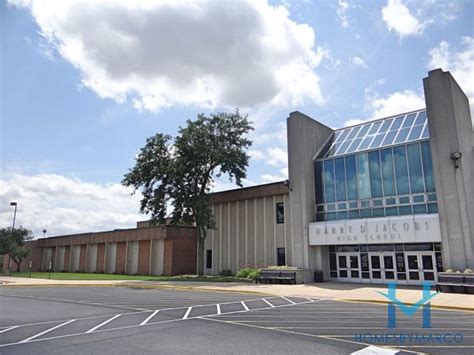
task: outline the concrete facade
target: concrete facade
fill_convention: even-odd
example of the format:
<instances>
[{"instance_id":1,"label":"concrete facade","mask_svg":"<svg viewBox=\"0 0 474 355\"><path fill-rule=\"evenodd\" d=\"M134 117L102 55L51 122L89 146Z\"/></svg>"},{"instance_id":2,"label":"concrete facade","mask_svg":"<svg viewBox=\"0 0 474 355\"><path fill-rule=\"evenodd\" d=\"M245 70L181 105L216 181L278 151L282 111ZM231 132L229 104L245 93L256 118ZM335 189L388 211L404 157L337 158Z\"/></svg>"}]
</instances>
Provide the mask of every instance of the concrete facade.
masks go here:
<instances>
[{"instance_id":1,"label":"concrete facade","mask_svg":"<svg viewBox=\"0 0 474 355\"><path fill-rule=\"evenodd\" d=\"M299 112L292 112L287 121L288 153L288 169L290 185L290 204L291 222L290 233L293 239L293 245L294 251L290 264L303 269L324 269L324 263L326 263L326 253L323 252L324 247L309 248L308 224L314 220L315 212L315 200L313 159L331 136L333 132L332 129L322 124Z\"/></svg>"},{"instance_id":2,"label":"concrete facade","mask_svg":"<svg viewBox=\"0 0 474 355\"><path fill-rule=\"evenodd\" d=\"M440 69L429 72L428 77L424 81L425 99L429 118L430 140L435 176L435 181L439 204L440 223L442 234L442 245L445 264L456 269L474 268L474 209L473 142L472 123L468 99L450 73ZM458 163L459 167L455 168L451 154L459 151L462 155Z\"/></svg>"},{"instance_id":3,"label":"concrete facade","mask_svg":"<svg viewBox=\"0 0 474 355\"><path fill-rule=\"evenodd\" d=\"M235 273L243 267L261 267L277 264L277 248L284 248L286 260L291 260L292 250L292 242L290 233L291 217L289 210L289 197L287 185L283 182L275 183L211 194L211 206L216 222L216 229L208 231L205 246L205 274L217 274L224 270L230 270ZM283 204L284 217L282 223L277 223L276 212L276 207L278 203ZM212 267L207 268L207 251L212 251Z\"/></svg>"}]
</instances>

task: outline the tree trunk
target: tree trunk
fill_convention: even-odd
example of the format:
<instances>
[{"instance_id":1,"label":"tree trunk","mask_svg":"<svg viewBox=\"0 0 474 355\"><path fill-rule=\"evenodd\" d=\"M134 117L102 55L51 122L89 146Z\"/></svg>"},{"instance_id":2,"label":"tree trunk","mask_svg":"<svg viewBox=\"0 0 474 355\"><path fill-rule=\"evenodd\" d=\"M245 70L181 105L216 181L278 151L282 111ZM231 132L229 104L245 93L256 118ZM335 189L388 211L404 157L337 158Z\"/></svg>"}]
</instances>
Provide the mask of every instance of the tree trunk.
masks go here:
<instances>
[{"instance_id":1,"label":"tree trunk","mask_svg":"<svg viewBox=\"0 0 474 355\"><path fill-rule=\"evenodd\" d=\"M197 272L200 276L204 275L204 253L205 241L207 233L207 228L205 227L197 226L198 236L197 235L198 240L197 244L198 250L198 259Z\"/></svg>"},{"instance_id":2,"label":"tree trunk","mask_svg":"<svg viewBox=\"0 0 474 355\"><path fill-rule=\"evenodd\" d=\"M16 272L20 272L20 269L21 261L17 262L16 260L15 262L17 266L17 268Z\"/></svg>"},{"instance_id":3,"label":"tree trunk","mask_svg":"<svg viewBox=\"0 0 474 355\"><path fill-rule=\"evenodd\" d=\"M199 234L198 236L198 267L197 272L200 276L204 275L204 241L205 241Z\"/></svg>"}]
</instances>

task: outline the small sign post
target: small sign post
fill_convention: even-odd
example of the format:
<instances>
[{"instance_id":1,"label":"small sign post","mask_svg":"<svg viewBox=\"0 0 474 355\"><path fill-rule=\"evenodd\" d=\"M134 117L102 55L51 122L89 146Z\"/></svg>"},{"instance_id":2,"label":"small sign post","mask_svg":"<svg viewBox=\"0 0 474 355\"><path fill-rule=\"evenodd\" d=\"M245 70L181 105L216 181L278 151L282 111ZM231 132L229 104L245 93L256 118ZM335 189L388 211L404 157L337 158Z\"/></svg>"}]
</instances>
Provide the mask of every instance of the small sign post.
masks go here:
<instances>
[{"instance_id":1,"label":"small sign post","mask_svg":"<svg viewBox=\"0 0 474 355\"><path fill-rule=\"evenodd\" d=\"M32 261L30 260L28 265L29 271L29 278L31 278L31 271L32 265Z\"/></svg>"}]
</instances>

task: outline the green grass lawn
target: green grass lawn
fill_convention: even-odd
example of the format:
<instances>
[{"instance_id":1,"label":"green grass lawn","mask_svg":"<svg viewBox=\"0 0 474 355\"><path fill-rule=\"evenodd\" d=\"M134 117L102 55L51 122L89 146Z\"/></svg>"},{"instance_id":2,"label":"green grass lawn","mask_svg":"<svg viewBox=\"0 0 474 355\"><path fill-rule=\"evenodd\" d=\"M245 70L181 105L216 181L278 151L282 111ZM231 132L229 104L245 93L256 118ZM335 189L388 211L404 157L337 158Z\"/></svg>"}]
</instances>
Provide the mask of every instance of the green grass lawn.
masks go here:
<instances>
[{"instance_id":1,"label":"green grass lawn","mask_svg":"<svg viewBox=\"0 0 474 355\"><path fill-rule=\"evenodd\" d=\"M88 273L71 273L51 272L51 279L62 280L132 280L155 281L193 281L228 282L239 282L246 281L235 277L219 276L211 276L197 277L182 275L184 276L139 276L112 274ZM49 272L31 272L31 278L49 279ZM17 272L10 275L14 277L22 277L29 278L29 273L27 272Z\"/></svg>"}]
</instances>

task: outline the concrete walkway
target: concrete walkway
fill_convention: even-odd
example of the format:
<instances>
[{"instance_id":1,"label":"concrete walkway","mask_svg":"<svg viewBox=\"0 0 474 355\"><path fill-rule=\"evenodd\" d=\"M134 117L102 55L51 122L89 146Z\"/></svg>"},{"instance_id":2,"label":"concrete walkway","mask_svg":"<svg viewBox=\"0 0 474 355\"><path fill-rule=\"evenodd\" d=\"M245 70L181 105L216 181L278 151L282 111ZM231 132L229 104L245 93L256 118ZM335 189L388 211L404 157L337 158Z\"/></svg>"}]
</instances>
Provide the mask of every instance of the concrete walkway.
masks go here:
<instances>
[{"instance_id":1,"label":"concrete walkway","mask_svg":"<svg viewBox=\"0 0 474 355\"><path fill-rule=\"evenodd\" d=\"M299 296L315 298L323 298L344 301L382 303L387 303L387 299L376 291L387 293L386 285L377 285L329 282L297 285L278 285L243 283L197 282L175 281L163 282L119 280L55 280L20 278L0 276L0 285L8 286L75 286L79 285L86 286L117 286L145 288L162 288L181 289L201 291L240 292L249 293L258 293L282 296ZM474 312L474 295L447 293L440 293L431 300L432 307L439 308L465 310ZM411 286L398 286L397 291L397 298L403 302L411 304L415 303L421 299L422 295L421 287Z\"/></svg>"}]
</instances>

